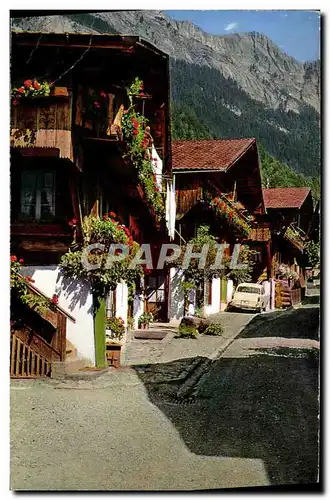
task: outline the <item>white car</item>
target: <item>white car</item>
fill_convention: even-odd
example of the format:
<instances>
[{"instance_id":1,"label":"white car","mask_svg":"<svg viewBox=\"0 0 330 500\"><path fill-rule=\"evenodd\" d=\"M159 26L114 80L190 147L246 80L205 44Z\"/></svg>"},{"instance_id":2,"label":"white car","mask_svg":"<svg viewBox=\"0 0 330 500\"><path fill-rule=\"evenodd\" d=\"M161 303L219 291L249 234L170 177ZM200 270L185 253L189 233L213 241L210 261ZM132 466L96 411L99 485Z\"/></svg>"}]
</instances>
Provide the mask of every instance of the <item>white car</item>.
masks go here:
<instances>
[{"instance_id":1,"label":"white car","mask_svg":"<svg viewBox=\"0 0 330 500\"><path fill-rule=\"evenodd\" d=\"M265 311L267 303L269 297L265 294L263 286L258 284L250 283L240 283L237 287L234 293L233 299L228 305L227 309L238 308L244 310L253 310L259 312Z\"/></svg>"}]
</instances>

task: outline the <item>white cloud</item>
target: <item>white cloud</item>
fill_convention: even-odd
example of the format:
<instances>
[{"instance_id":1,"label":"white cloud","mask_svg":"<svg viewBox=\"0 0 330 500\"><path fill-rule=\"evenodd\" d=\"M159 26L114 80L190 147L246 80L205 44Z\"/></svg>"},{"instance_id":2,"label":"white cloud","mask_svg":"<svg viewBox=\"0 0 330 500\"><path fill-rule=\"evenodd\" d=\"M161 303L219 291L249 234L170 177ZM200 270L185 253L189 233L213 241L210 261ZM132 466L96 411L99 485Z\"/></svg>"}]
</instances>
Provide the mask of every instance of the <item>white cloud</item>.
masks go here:
<instances>
[{"instance_id":1,"label":"white cloud","mask_svg":"<svg viewBox=\"0 0 330 500\"><path fill-rule=\"evenodd\" d=\"M237 22L233 22L231 23L229 23L225 28L224 27L225 31L230 31L238 27L238 23Z\"/></svg>"}]
</instances>

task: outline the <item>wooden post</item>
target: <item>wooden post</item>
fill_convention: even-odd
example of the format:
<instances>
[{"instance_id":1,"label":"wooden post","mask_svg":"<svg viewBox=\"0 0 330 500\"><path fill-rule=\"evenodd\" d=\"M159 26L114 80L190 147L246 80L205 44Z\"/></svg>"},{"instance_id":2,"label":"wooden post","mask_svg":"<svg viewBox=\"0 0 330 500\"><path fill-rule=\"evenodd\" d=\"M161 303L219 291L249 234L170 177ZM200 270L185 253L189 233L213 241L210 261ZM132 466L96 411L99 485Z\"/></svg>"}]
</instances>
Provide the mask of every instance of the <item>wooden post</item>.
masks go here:
<instances>
[{"instance_id":1,"label":"wooden post","mask_svg":"<svg viewBox=\"0 0 330 500\"><path fill-rule=\"evenodd\" d=\"M105 328L105 310L106 312L105 303L105 298L94 295L94 332L95 354L95 367L102 368L106 367L106 350L105 345L106 341Z\"/></svg>"}]
</instances>

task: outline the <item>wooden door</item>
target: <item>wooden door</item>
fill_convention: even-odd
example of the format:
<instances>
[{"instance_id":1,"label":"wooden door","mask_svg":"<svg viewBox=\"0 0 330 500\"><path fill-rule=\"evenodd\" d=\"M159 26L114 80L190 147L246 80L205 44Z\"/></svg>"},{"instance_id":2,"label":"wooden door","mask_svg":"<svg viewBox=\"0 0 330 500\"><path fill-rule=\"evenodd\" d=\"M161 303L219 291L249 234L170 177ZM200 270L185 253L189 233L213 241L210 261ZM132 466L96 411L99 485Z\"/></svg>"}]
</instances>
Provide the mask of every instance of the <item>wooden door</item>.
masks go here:
<instances>
[{"instance_id":1,"label":"wooden door","mask_svg":"<svg viewBox=\"0 0 330 500\"><path fill-rule=\"evenodd\" d=\"M154 321L165 322L166 320L166 302L165 277L164 273L157 273L145 277L146 293L146 312L151 312L154 317Z\"/></svg>"}]
</instances>

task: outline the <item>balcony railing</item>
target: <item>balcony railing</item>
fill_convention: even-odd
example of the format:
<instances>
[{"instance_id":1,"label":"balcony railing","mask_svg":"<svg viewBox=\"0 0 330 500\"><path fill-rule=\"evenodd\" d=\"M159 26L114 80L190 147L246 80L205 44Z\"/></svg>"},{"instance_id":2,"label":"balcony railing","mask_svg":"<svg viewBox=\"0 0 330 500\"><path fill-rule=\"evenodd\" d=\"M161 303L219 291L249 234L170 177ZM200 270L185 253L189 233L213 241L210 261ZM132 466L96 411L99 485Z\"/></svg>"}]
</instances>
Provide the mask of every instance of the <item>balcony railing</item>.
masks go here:
<instances>
[{"instance_id":1,"label":"balcony railing","mask_svg":"<svg viewBox=\"0 0 330 500\"><path fill-rule=\"evenodd\" d=\"M235 203L230 200L223 194L220 194L214 198L209 192L205 192L205 199L209 204L209 205L217 214L228 222L232 226L247 237L251 231L253 216L245 216L242 211L235 207Z\"/></svg>"},{"instance_id":2,"label":"balcony railing","mask_svg":"<svg viewBox=\"0 0 330 500\"><path fill-rule=\"evenodd\" d=\"M290 224L285 231L284 236L284 238L292 243L295 247L301 251L303 251L307 242L308 238L306 234L301 229L296 226L292 224Z\"/></svg>"}]
</instances>

